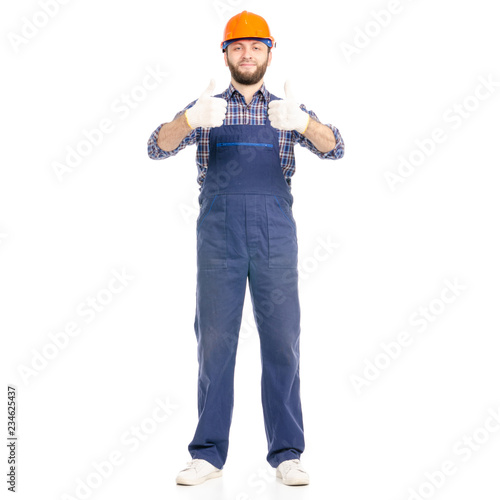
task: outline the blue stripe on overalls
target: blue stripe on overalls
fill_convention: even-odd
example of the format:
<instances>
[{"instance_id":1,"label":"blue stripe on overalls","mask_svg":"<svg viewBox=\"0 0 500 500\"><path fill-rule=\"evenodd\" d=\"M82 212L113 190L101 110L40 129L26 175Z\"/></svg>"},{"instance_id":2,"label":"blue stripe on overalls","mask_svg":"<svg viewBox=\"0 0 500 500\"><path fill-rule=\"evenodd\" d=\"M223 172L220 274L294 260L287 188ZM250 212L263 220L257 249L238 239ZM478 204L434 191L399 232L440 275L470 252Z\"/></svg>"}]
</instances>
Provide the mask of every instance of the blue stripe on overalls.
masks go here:
<instances>
[{"instance_id":1,"label":"blue stripe on overalls","mask_svg":"<svg viewBox=\"0 0 500 500\"><path fill-rule=\"evenodd\" d=\"M265 126L251 125L226 125L210 129L208 169L199 198L200 211L197 223L197 279L195 329L198 348L198 423L194 437L188 448L193 459L201 457L222 470L227 457L234 398L234 369L247 280L260 341L262 369L261 388L264 423L268 446L267 461L275 468L284 460L299 458L304 449L304 435L300 394L299 361L300 312L298 292L298 251L295 221L292 212L293 197L282 171L279 153L278 131L272 127L267 117Z\"/></svg>"}]
</instances>

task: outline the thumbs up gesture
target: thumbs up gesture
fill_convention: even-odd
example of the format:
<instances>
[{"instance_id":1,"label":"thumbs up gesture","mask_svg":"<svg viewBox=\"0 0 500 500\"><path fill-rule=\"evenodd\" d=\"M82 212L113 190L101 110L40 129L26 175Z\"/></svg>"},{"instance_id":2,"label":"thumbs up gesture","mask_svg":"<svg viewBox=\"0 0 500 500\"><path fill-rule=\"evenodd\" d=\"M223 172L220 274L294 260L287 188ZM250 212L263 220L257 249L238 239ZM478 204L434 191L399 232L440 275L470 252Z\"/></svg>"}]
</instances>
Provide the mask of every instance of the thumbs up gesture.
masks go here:
<instances>
[{"instance_id":1,"label":"thumbs up gesture","mask_svg":"<svg viewBox=\"0 0 500 500\"><path fill-rule=\"evenodd\" d=\"M212 97L211 95L215 88L215 80L211 79L210 83L206 90L203 92L194 105L186 110L185 115L189 126L193 129L199 127L206 127L206 128L222 126L226 114L227 106L227 101L222 98Z\"/></svg>"},{"instance_id":2,"label":"thumbs up gesture","mask_svg":"<svg viewBox=\"0 0 500 500\"><path fill-rule=\"evenodd\" d=\"M309 123L310 116L300 108L299 104L296 102L291 90L291 86L289 80L287 80L284 87L285 95L285 99L272 101L269 103L268 110L269 118L272 126L281 130L295 130L302 134L304 133Z\"/></svg>"}]
</instances>

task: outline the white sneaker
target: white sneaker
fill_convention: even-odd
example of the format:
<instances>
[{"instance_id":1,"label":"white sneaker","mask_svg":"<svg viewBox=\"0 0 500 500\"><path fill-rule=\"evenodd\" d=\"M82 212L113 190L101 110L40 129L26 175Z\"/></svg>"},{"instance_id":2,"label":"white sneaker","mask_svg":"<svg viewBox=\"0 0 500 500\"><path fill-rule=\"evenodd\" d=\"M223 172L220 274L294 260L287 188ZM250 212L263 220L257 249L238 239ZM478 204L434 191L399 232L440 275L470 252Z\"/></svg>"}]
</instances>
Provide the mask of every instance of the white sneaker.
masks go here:
<instances>
[{"instance_id":1,"label":"white sneaker","mask_svg":"<svg viewBox=\"0 0 500 500\"><path fill-rule=\"evenodd\" d=\"M176 479L176 483L182 485L197 485L203 483L205 480L220 477L222 474L222 470L217 468L204 459L195 459L187 463L187 467L179 472Z\"/></svg>"},{"instance_id":2,"label":"white sneaker","mask_svg":"<svg viewBox=\"0 0 500 500\"><path fill-rule=\"evenodd\" d=\"M277 468L276 472L276 476L282 480L283 484L288 485L305 485L309 484L309 477L306 471L303 469L299 459L293 459L281 462Z\"/></svg>"}]
</instances>

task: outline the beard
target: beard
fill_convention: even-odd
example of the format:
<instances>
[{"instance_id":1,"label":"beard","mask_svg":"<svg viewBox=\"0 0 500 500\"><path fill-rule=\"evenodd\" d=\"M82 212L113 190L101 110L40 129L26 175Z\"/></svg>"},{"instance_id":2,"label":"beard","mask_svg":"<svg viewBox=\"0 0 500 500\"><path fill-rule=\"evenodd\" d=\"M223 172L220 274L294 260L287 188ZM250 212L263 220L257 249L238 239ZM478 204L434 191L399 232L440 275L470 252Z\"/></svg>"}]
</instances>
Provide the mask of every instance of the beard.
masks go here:
<instances>
[{"instance_id":1,"label":"beard","mask_svg":"<svg viewBox=\"0 0 500 500\"><path fill-rule=\"evenodd\" d=\"M244 85L252 85L258 83L262 79L265 74L267 69L267 65L269 56L268 56L265 62L261 65L257 65L255 71L251 73L246 72L241 70L228 59L228 64L232 78L238 83Z\"/></svg>"}]
</instances>

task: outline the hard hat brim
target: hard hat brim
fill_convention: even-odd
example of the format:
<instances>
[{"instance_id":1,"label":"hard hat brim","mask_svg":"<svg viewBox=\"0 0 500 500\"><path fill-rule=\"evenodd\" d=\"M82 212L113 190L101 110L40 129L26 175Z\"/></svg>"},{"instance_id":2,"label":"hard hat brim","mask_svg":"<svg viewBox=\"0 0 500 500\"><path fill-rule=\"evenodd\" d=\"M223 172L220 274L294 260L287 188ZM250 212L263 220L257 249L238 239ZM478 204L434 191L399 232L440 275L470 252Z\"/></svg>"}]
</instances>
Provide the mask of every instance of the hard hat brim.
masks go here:
<instances>
[{"instance_id":1,"label":"hard hat brim","mask_svg":"<svg viewBox=\"0 0 500 500\"><path fill-rule=\"evenodd\" d=\"M224 51L227 47L227 46L233 42L240 40L256 40L260 41L264 43L269 47L271 48L275 45L273 37L266 38L254 37L240 37L238 38L230 39L225 41L221 43L221 47Z\"/></svg>"}]
</instances>

